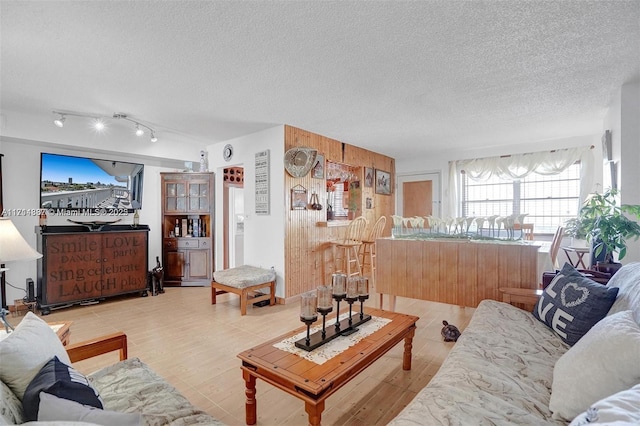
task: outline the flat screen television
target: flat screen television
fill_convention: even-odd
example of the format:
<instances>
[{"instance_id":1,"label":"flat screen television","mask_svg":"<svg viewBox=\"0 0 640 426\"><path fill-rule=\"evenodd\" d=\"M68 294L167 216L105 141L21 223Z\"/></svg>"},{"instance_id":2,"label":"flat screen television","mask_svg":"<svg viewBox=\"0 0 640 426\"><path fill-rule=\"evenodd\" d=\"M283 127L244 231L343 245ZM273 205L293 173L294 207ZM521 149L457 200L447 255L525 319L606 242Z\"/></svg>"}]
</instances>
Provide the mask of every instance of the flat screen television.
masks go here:
<instances>
[{"instance_id":1,"label":"flat screen television","mask_svg":"<svg viewBox=\"0 0 640 426\"><path fill-rule=\"evenodd\" d=\"M135 163L46 153L41 153L40 194L40 208L56 211L74 211L74 214L121 214L130 213L142 208L142 198L144 165Z\"/></svg>"}]
</instances>

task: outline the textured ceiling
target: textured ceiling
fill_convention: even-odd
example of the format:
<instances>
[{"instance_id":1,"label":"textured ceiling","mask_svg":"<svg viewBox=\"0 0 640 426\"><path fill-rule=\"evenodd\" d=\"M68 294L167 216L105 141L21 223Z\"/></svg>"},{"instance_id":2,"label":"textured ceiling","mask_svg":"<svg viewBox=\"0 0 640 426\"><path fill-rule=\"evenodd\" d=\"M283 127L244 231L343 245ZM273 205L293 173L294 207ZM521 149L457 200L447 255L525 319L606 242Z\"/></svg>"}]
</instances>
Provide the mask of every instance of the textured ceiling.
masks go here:
<instances>
[{"instance_id":1,"label":"textured ceiling","mask_svg":"<svg viewBox=\"0 0 640 426\"><path fill-rule=\"evenodd\" d=\"M276 2L200 1L0 1L1 23L0 107L6 116L12 112L33 115L51 125L52 109L100 113L125 112L156 126L158 135L176 135L206 145L250 133L278 124L288 124L399 158L446 149L503 145L602 132L602 118L614 92L624 83L640 78L640 1L481 1L375 2L353 1Z\"/></svg>"}]
</instances>

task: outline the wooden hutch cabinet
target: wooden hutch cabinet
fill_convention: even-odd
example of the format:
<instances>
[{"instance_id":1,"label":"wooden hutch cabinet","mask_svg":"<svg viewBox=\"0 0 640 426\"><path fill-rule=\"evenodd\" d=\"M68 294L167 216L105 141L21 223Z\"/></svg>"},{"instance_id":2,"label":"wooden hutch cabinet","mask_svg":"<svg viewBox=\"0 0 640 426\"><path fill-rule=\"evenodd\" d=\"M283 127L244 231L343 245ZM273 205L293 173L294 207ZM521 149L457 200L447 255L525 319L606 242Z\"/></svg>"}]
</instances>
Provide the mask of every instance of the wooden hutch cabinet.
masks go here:
<instances>
[{"instance_id":1,"label":"wooden hutch cabinet","mask_svg":"<svg viewBox=\"0 0 640 426\"><path fill-rule=\"evenodd\" d=\"M38 231L38 249L44 256L38 260L38 274L37 301L43 315L50 313L51 309L128 293L138 293L147 296L148 246L148 226L140 225L134 228L130 225L112 225L103 227L100 231L90 231L86 226L49 226Z\"/></svg>"},{"instance_id":2,"label":"wooden hutch cabinet","mask_svg":"<svg viewBox=\"0 0 640 426\"><path fill-rule=\"evenodd\" d=\"M213 173L161 173L162 189L162 222L164 285L171 286L207 286L211 283L213 271L213 251L214 177Z\"/></svg>"}]
</instances>

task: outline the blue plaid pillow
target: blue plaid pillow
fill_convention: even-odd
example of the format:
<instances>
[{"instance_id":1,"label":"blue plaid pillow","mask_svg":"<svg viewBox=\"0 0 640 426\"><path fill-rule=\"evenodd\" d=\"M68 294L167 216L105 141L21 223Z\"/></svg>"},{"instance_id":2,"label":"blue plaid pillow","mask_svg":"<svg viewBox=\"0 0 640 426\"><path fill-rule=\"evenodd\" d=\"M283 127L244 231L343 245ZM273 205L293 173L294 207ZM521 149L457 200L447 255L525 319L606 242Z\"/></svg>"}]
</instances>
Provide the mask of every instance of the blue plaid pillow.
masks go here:
<instances>
[{"instance_id":1,"label":"blue plaid pillow","mask_svg":"<svg viewBox=\"0 0 640 426\"><path fill-rule=\"evenodd\" d=\"M103 409L103 404L97 392L89 383L86 377L71 367L61 362L56 355L48 363L44 365L40 371L27 387L23 399L23 409L25 416L28 421L34 421L38 419L38 415L40 400L40 393L44 392L65 399L72 400L84 405Z\"/></svg>"}]
</instances>

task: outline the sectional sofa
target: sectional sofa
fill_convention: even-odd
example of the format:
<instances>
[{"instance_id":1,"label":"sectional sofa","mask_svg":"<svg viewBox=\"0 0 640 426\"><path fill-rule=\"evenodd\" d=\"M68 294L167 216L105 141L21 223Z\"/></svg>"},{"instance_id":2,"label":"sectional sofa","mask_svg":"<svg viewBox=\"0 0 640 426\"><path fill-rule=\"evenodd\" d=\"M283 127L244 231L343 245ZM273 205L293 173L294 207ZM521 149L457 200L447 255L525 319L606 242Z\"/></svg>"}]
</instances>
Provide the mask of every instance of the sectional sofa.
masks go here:
<instances>
[{"instance_id":1,"label":"sectional sofa","mask_svg":"<svg viewBox=\"0 0 640 426\"><path fill-rule=\"evenodd\" d=\"M571 279L549 286L534 309L542 319L550 320L548 326L530 312L502 302L487 300L480 303L468 325L435 376L395 418L390 425L522 425L565 424L580 425L617 422L621 424L640 424L640 290L640 263L626 265L601 289L589 287L578 279ZM587 312L595 312L598 302L590 302L588 297L601 290L613 298L613 304L605 304L604 318L589 327L573 346L566 343L563 335L570 324L569 316L575 322L579 314L568 312L580 302ZM548 299L555 295L560 304L558 309L548 308Z\"/></svg>"}]
</instances>

